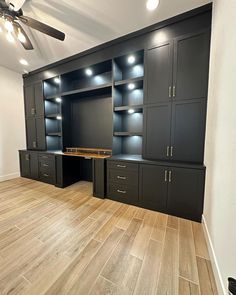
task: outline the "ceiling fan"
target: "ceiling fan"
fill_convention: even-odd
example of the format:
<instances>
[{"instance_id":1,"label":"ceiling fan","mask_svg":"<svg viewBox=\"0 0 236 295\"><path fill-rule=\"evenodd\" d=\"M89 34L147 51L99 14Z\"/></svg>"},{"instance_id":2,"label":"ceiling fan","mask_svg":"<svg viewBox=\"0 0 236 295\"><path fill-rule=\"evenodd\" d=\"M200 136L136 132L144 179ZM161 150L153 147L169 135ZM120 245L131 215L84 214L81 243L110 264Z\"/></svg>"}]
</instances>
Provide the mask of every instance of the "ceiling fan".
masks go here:
<instances>
[{"instance_id":1,"label":"ceiling fan","mask_svg":"<svg viewBox=\"0 0 236 295\"><path fill-rule=\"evenodd\" d=\"M24 30L21 25L21 23L31 28L39 31L50 36L59 40L64 41L65 37L64 33L56 29L34 19L27 16L23 15L22 7L26 0L0 0L0 18L3 18L5 22L5 27L7 31L7 37L8 41L13 42L14 40L12 33L14 33L22 45L26 50L32 50L33 46L29 38Z\"/></svg>"}]
</instances>

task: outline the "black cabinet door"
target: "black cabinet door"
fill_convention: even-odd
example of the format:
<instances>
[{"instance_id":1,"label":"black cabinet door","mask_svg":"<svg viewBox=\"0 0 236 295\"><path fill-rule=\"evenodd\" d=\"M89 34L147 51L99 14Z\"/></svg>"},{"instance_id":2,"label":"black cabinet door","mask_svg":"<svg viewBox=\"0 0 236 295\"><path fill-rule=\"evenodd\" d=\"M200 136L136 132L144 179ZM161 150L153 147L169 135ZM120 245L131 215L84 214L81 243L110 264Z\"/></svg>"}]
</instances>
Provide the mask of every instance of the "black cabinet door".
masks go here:
<instances>
[{"instance_id":1,"label":"black cabinet door","mask_svg":"<svg viewBox=\"0 0 236 295\"><path fill-rule=\"evenodd\" d=\"M34 85L31 85L24 88L24 95L25 111L26 117L34 117L36 113L35 104L35 98Z\"/></svg>"},{"instance_id":2,"label":"black cabinet door","mask_svg":"<svg viewBox=\"0 0 236 295\"><path fill-rule=\"evenodd\" d=\"M171 103L160 103L160 104L149 106L144 107L144 140L143 157L147 159L151 159L155 160L160 159L164 160L169 159L170 151L169 146L170 148L170 140L171 118Z\"/></svg>"},{"instance_id":3,"label":"black cabinet door","mask_svg":"<svg viewBox=\"0 0 236 295\"><path fill-rule=\"evenodd\" d=\"M168 184L168 200L167 204L168 213L181 217L197 221L201 221L202 214L203 210L204 186L205 170L200 170L180 168L171 168L169 172L170 174L168 178L170 181Z\"/></svg>"},{"instance_id":4,"label":"black cabinet door","mask_svg":"<svg viewBox=\"0 0 236 295\"><path fill-rule=\"evenodd\" d=\"M39 118L37 118L35 119L36 123L36 127L37 143L37 150L46 150L46 136L45 125L45 121L43 117Z\"/></svg>"},{"instance_id":5,"label":"black cabinet door","mask_svg":"<svg viewBox=\"0 0 236 295\"><path fill-rule=\"evenodd\" d=\"M171 41L162 45L148 50L146 54L145 77L146 77L145 84L145 104L162 102L170 99L171 95L172 77L173 53L173 46Z\"/></svg>"},{"instance_id":6,"label":"black cabinet door","mask_svg":"<svg viewBox=\"0 0 236 295\"><path fill-rule=\"evenodd\" d=\"M39 178L39 174L38 159L38 153L36 152L31 152L30 155L30 174L32 179L37 180Z\"/></svg>"},{"instance_id":7,"label":"black cabinet door","mask_svg":"<svg viewBox=\"0 0 236 295\"><path fill-rule=\"evenodd\" d=\"M34 85L35 108L36 110L36 116L44 116L44 104L43 91L43 87L41 82Z\"/></svg>"},{"instance_id":8,"label":"black cabinet door","mask_svg":"<svg viewBox=\"0 0 236 295\"><path fill-rule=\"evenodd\" d=\"M177 101L173 102L172 107L172 116L171 139L171 152L172 156L171 159L179 161L188 162L203 163L204 147L205 132L206 110L206 99L194 99L196 100L181 101Z\"/></svg>"},{"instance_id":9,"label":"black cabinet door","mask_svg":"<svg viewBox=\"0 0 236 295\"><path fill-rule=\"evenodd\" d=\"M210 39L209 30L203 32L191 34L186 35L175 39L174 52L174 75L173 79L174 95L175 99L187 99L202 98L207 97L208 81L209 55Z\"/></svg>"},{"instance_id":10,"label":"black cabinet door","mask_svg":"<svg viewBox=\"0 0 236 295\"><path fill-rule=\"evenodd\" d=\"M26 131L27 145L27 149L32 150L37 148L37 139L36 126L36 122L35 118L29 118L27 119L26 120Z\"/></svg>"},{"instance_id":11,"label":"black cabinet door","mask_svg":"<svg viewBox=\"0 0 236 295\"><path fill-rule=\"evenodd\" d=\"M105 181L105 160L103 159L93 159L93 194L95 197L104 198L105 196L105 186L106 188Z\"/></svg>"},{"instance_id":12,"label":"black cabinet door","mask_svg":"<svg viewBox=\"0 0 236 295\"><path fill-rule=\"evenodd\" d=\"M145 207L156 210L165 211L167 206L167 192L168 182L167 184L168 176L168 172L166 168L162 166L149 165L141 164L140 166L139 193L139 199L141 204Z\"/></svg>"},{"instance_id":13,"label":"black cabinet door","mask_svg":"<svg viewBox=\"0 0 236 295\"><path fill-rule=\"evenodd\" d=\"M20 167L21 177L31 178L29 177L31 177L30 166L30 154L29 152L21 151L19 152L20 158Z\"/></svg>"}]
</instances>

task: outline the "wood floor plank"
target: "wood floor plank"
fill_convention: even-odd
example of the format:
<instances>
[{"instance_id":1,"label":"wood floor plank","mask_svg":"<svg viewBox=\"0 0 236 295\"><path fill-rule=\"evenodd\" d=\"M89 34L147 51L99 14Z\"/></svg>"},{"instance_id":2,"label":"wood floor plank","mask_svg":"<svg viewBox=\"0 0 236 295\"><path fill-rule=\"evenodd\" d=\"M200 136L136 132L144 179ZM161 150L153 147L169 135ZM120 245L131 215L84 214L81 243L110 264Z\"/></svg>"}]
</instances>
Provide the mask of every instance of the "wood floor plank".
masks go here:
<instances>
[{"instance_id":1,"label":"wood floor plank","mask_svg":"<svg viewBox=\"0 0 236 295\"><path fill-rule=\"evenodd\" d=\"M165 234L167 223L167 217L169 217L165 214L159 213L157 211L156 215L156 219L153 230L151 236L152 239L161 242L163 242Z\"/></svg>"},{"instance_id":2,"label":"wood floor plank","mask_svg":"<svg viewBox=\"0 0 236 295\"><path fill-rule=\"evenodd\" d=\"M103 294L110 295L117 295L119 294L119 290L118 286L111 282L101 276L99 276L95 284L91 290L89 294L90 295L99 295Z\"/></svg>"},{"instance_id":3,"label":"wood floor plank","mask_svg":"<svg viewBox=\"0 0 236 295\"><path fill-rule=\"evenodd\" d=\"M134 294L137 295L144 294L148 295L152 295L156 294L156 286L160 269L161 261L161 257L163 246L161 243L153 240L149 240L149 243L146 255L145 256L142 267L135 290Z\"/></svg>"},{"instance_id":4,"label":"wood floor plank","mask_svg":"<svg viewBox=\"0 0 236 295\"><path fill-rule=\"evenodd\" d=\"M198 257L197 258L197 263L198 267L199 279L200 285L201 295L217 295L218 293L215 280L212 269L211 262L205 259Z\"/></svg>"},{"instance_id":5,"label":"wood floor plank","mask_svg":"<svg viewBox=\"0 0 236 295\"><path fill-rule=\"evenodd\" d=\"M168 218L167 223L167 227L168 227L178 230L179 228L179 219L178 217L172 216L169 215Z\"/></svg>"},{"instance_id":6,"label":"wood floor plank","mask_svg":"<svg viewBox=\"0 0 236 295\"><path fill-rule=\"evenodd\" d=\"M179 280L179 295L200 295L200 293L199 286L195 284L180 277Z\"/></svg>"},{"instance_id":7,"label":"wood floor plank","mask_svg":"<svg viewBox=\"0 0 236 295\"><path fill-rule=\"evenodd\" d=\"M191 224L189 221L180 218L179 223L179 270L180 276L197 284L199 283L198 274L196 256L196 254L193 235Z\"/></svg>"},{"instance_id":8,"label":"wood floor plank","mask_svg":"<svg viewBox=\"0 0 236 295\"><path fill-rule=\"evenodd\" d=\"M178 281L179 277L178 262L179 258L178 257L178 231L169 227L167 227L166 232L164 243L163 253L161 262L161 266L159 278L157 288L156 294L161 295L178 295Z\"/></svg>"},{"instance_id":9,"label":"wood floor plank","mask_svg":"<svg viewBox=\"0 0 236 295\"><path fill-rule=\"evenodd\" d=\"M196 255L206 259L210 261L209 254L205 238L204 236L203 227L201 223L193 222L192 221L192 225L194 238L195 247L196 251Z\"/></svg>"},{"instance_id":10,"label":"wood floor plank","mask_svg":"<svg viewBox=\"0 0 236 295\"><path fill-rule=\"evenodd\" d=\"M131 206L128 207L128 208L121 217L118 222L116 226L125 230L127 230L128 227L137 210L137 207Z\"/></svg>"}]
</instances>

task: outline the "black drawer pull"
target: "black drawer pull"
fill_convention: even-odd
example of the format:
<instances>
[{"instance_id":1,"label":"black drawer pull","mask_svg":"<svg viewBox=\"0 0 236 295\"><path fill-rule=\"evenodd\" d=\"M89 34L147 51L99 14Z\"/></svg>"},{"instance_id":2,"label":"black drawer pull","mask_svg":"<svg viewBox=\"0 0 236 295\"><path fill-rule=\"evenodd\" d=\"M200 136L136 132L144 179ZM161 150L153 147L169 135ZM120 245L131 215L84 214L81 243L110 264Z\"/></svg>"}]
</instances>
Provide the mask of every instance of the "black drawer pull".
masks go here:
<instances>
[{"instance_id":1,"label":"black drawer pull","mask_svg":"<svg viewBox=\"0 0 236 295\"><path fill-rule=\"evenodd\" d=\"M47 159L48 159L48 156L42 156L42 158Z\"/></svg>"},{"instance_id":2,"label":"black drawer pull","mask_svg":"<svg viewBox=\"0 0 236 295\"><path fill-rule=\"evenodd\" d=\"M117 176L117 180L118 179L126 180L127 178L123 176Z\"/></svg>"},{"instance_id":3,"label":"black drawer pull","mask_svg":"<svg viewBox=\"0 0 236 295\"><path fill-rule=\"evenodd\" d=\"M126 168L126 165L117 165L118 168Z\"/></svg>"},{"instance_id":4,"label":"black drawer pull","mask_svg":"<svg viewBox=\"0 0 236 295\"><path fill-rule=\"evenodd\" d=\"M48 167L50 165L46 164L43 164L44 167Z\"/></svg>"},{"instance_id":5,"label":"black drawer pull","mask_svg":"<svg viewBox=\"0 0 236 295\"><path fill-rule=\"evenodd\" d=\"M126 194L126 191L121 190L117 190L118 193Z\"/></svg>"},{"instance_id":6,"label":"black drawer pull","mask_svg":"<svg viewBox=\"0 0 236 295\"><path fill-rule=\"evenodd\" d=\"M50 176L47 174L43 174L43 176L48 177Z\"/></svg>"}]
</instances>

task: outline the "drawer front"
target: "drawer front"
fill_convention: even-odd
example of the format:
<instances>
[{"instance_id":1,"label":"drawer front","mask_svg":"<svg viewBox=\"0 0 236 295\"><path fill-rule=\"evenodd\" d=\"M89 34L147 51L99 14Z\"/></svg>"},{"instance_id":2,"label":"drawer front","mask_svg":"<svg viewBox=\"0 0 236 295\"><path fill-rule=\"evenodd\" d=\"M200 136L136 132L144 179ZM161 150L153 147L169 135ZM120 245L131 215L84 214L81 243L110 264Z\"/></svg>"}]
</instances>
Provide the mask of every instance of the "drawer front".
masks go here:
<instances>
[{"instance_id":1,"label":"drawer front","mask_svg":"<svg viewBox=\"0 0 236 295\"><path fill-rule=\"evenodd\" d=\"M43 161L47 160L45 161L54 161L55 160L55 156L54 155L46 154L39 154L39 161L43 160Z\"/></svg>"},{"instance_id":2,"label":"drawer front","mask_svg":"<svg viewBox=\"0 0 236 295\"><path fill-rule=\"evenodd\" d=\"M138 173L138 164L128 162L120 161L108 161L107 167L109 168L107 169L118 169L123 171L127 170L132 171L137 171Z\"/></svg>"},{"instance_id":3,"label":"drawer front","mask_svg":"<svg viewBox=\"0 0 236 295\"><path fill-rule=\"evenodd\" d=\"M39 163L39 170L43 172L53 172L55 169L55 162L50 160L40 160Z\"/></svg>"},{"instance_id":4,"label":"drawer front","mask_svg":"<svg viewBox=\"0 0 236 295\"><path fill-rule=\"evenodd\" d=\"M138 187L134 187L118 184L113 183L109 183L108 186L108 196L112 199L120 201L127 203L137 203L138 201Z\"/></svg>"},{"instance_id":5,"label":"drawer front","mask_svg":"<svg viewBox=\"0 0 236 295\"><path fill-rule=\"evenodd\" d=\"M116 169L108 169L108 181L128 186L138 186L138 171L132 171Z\"/></svg>"},{"instance_id":6,"label":"drawer front","mask_svg":"<svg viewBox=\"0 0 236 295\"><path fill-rule=\"evenodd\" d=\"M39 174L39 176L40 180L46 183L53 184L55 183L55 173L45 172L40 171Z\"/></svg>"}]
</instances>

